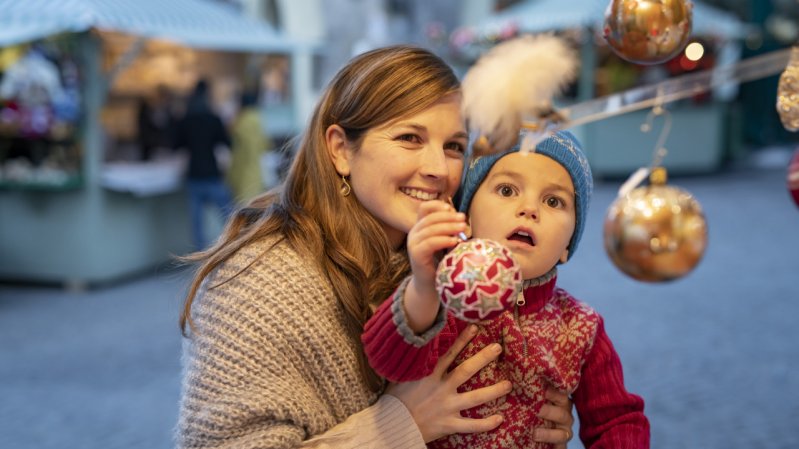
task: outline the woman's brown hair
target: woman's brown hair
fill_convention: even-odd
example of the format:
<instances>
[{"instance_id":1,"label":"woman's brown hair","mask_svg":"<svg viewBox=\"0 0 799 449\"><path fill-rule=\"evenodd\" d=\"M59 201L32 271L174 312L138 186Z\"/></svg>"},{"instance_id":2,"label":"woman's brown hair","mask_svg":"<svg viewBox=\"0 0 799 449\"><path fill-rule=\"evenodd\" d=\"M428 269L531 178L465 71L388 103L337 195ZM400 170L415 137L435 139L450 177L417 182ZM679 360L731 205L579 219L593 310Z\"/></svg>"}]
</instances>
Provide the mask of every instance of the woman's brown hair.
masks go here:
<instances>
[{"instance_id":1,"label":"woman's brown hair","mask_svg":"<svg viewBox=\"0 0 799 449\"><path fill-rule=\"evenodd\" d=\"M191 306L202 282L212 270L247 244L270 235L280 235L297 251L318 263L322 273L326 274L347 317L349 335L360 347L360 336L374 306L386 300L409 270L407 257L391 257L395 252L379 222L364 208L354 195L344 196L340 192L341 182L326 147L325 131L335 123L344 129L349 142L357 151L366 132L370 129L425 110L445 96L460 91L459 81L449 66L438 57L427 50L410 46L393 46L374 50L358 56L341 69L330 83L317 104L285 180L279 188L255 198L229 220L216 244L207 250L187 256L184 260L199 265L189 288L180 319L180 326L185 336L191 326ZM382 387L382 382L369 366L362 352L359 361L366 383L376 392ZM399 261L389 265L388 260Z\"/></svg>"}]
</instances>

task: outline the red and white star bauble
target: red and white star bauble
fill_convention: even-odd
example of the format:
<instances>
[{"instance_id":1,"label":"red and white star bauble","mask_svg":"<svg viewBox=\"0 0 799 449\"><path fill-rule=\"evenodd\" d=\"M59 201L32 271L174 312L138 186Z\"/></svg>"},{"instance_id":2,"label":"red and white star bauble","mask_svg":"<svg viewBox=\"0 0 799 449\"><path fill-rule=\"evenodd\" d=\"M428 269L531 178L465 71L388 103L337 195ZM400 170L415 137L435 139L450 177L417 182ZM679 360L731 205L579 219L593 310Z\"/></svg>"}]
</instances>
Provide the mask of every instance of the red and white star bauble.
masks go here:
<instances>
[{"instance_id":1,"label":"red and white star bauble","mask_svg":"<svg viewBox=\"0 0 799 449\"><path fill-rule=\"evenodd\" d=\"M484 239L473 239L459 244L442 259L437 268L436 286L442 303L459 319L470 322L477 322L493 318L513 304L521 290L523 281L520 266L513 257L510 250L496 241Z\"/></svg>"},{"instance_id":2,"label":"red and white star bauble","mask_svg":"<svg viewBox=\"0 0 799 449\"><path fill-rule=\"evenodd\" d=\"M799 147L795 151L791 161L788 168L787 179L787 185L790 193L796 205L799 206Z\"/></svg>"}]
</instances>

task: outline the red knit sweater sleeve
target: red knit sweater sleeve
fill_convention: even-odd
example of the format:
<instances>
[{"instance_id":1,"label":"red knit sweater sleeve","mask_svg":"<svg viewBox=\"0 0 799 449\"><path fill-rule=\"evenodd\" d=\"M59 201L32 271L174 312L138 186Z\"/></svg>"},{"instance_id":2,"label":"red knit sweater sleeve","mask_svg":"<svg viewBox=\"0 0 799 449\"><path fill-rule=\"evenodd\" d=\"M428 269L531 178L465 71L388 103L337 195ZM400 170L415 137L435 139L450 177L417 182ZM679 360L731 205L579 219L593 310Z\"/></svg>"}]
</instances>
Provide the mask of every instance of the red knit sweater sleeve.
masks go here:
<instances>
[{"instance_id":1,"label":"red knit sweater sleeve","mask_svg":"<svg viewBox=\"0 0 799 449\"><path fill-rule=\"evenodd\" d=\"M649 422L644 413L644 403L642 398L627 391L624 385L622 365L619 357L605 331L604 322L600 320L594 344L583 366L580 383L573 395L573 400L579 416L580 424L580 438L587 449L648 449L650 445L650 433Z\"/></svg>"},{"instance_id":2,"label":"red knit sweater sleeve","mask_svg":"<svg viewBox=\"0 0 799 449\"><path fill-rule=\"evenodd\" d=\"M431 374L439 358L452 344L457 334L456 324L451 316L442 314L439 318L446 323L436 325L423 335L414 335L406 325L403 330L404 314L400 309L402 299L395 296L404 290L400 287L389 300L385 300L366 324L361 339L368 362L377 374L392 382L401 382L417 380Z\"/></svg>"}]
</instances>

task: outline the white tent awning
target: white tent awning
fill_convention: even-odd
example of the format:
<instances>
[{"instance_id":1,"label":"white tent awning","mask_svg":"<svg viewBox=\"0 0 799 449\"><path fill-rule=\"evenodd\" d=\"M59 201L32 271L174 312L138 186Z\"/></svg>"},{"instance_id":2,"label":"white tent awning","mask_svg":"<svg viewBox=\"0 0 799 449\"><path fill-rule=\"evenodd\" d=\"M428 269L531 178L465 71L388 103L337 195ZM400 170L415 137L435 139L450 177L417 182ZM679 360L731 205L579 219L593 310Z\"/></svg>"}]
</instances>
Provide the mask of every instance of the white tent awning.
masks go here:
<instances>
[{"instance_id":1,"label":"white tent awning","mask_svg":"<svg viewBox=\"0 0 799 449\"><path fill-rule=\"evenodd\" d=\"M604 16L609 0L569 0L565 2L561 0L527 0L516 4L490 16L484 21L476 26L477 35L492 35L514 23L521 32L534 33L548 31L590 27L601 28L604 20ZM702 35L714 35L729 39L745 37L749 27L732 14L693 0L693 34Z\"/></svg>"},{"instance_id":2,"label":"white tent awning","mask_svg":"<svg viewBox=\"0 0 799 449\"><path fill-rule=\"evenodd\" d=\"M255 52L273 52L290 51L292 43L268 24L246 17L232 7L213 0L0 0L0 46L16 44L63 32L74 32L95 29L120 32L148 38L168 40L186 46L204 49Z\"/></svg>"},{"instance_id":3,"label":"white tent awning","mask_svg":"<svg viewBox=\"0 0 799 449\"><path fill-rule=\"evenodd\" d=\"M589 0L571 0L567 3L560 0L528 0L513 5L489 16L488 18L477 26L482 34L490 34L511 24L515 24L521 32L540 32L594 26L602 21L605 4L605 1Z\"/></svg>"}]
</instances>

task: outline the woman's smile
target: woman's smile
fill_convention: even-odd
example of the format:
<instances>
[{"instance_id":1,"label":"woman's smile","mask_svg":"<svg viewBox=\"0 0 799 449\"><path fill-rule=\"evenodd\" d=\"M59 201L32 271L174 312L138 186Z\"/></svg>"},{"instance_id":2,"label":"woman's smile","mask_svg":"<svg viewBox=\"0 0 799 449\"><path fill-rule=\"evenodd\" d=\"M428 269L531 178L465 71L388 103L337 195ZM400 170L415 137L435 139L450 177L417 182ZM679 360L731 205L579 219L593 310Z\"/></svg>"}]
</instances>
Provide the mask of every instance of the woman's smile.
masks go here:
<instances>
[{"instance_id":1,"label":"woman's smile","mask_svg":"<svg viewBox=\"0 0 799 449\"><path fill-rule=\"evenodd\" d=\"M406 195L412 198L423 201L427 201L431 200L438 199L440 195L440 191L430 191L414 188L403 187L399 190Z\"/></svg>"}]
</instances>

